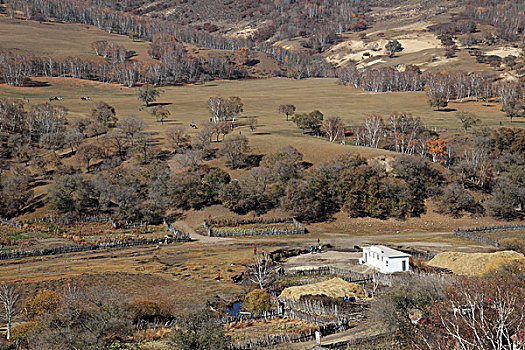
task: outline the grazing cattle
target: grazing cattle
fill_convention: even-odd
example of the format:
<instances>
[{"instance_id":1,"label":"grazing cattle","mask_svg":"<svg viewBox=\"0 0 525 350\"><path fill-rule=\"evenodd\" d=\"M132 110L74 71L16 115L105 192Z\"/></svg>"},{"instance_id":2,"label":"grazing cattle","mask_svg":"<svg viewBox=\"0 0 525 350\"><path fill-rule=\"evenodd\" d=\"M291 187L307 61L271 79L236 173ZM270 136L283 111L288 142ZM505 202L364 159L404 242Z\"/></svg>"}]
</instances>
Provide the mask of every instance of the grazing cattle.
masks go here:
<instances>
[{"instance_id":1,"label":"grazing cattle","mask_svg":"<svg viewBox=\"0 0 525 350\"><path fill-rule=\"evenodd\" d=\"M82 95L81 100L85 101L89 101L92 99L88 96L83 96Z\"/></svg>"}]
</instances>

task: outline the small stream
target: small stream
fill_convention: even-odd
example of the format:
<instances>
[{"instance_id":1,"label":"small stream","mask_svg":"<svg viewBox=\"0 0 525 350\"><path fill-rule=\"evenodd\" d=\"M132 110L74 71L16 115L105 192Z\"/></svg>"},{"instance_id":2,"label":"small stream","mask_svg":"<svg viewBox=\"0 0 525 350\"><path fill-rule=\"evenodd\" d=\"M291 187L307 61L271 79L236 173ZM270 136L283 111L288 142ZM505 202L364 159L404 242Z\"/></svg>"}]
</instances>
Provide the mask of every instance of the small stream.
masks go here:
<instances>
[{"instance_id":1,"label":"small stream","mask_svg":"<svg viewBox=\"0 0 525 350\"><path fill-rule=\"evenodd\" d=\"M243 302L236 302L238 303L234 303L231 308L226 308L225 311L229 314L233 316L239 316L240 313L242 308Z\"/></svg>"}]
</instances>

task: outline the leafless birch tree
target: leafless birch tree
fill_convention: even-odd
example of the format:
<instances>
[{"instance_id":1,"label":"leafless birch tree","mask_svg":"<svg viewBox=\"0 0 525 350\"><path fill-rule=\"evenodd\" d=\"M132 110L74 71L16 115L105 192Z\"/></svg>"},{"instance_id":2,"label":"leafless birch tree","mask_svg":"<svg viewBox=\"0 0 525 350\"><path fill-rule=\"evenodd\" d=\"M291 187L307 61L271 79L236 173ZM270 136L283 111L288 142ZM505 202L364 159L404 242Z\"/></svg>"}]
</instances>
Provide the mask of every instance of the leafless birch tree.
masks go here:
<instances>
[{"instance_id":1,"label":"leafless birch tree","mask_svg":"<svg viewBox=\"0 0 525 350\"><path fill-rule=\"evenodd\" d=\"M6 339L10 341L11 333L12 318L16 314L17 310L18 303L20 298L20 294L15 285L4 282L0 285L0 301L2 304L2 310L1 314L4 320L7 324L7 332Z\"/></svg>"}]
</instances>

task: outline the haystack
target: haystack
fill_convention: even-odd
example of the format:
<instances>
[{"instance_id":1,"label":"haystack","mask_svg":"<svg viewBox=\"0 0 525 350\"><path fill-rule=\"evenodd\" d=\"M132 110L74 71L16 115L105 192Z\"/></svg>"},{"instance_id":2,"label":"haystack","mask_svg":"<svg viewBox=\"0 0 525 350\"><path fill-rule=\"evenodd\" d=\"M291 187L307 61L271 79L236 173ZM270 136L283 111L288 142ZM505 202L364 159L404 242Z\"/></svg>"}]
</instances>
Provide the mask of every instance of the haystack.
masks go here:
<instances>
[{"instance_id":1,"label":"haystack","mask_svg":"<svg viewBox=\"0 0 525 350\"><path fill-rule=\"evenodd\" d=\"M498 251L500 252L488 253L474 253L452 252L445 252L437 255L427 263L430 266L448 269L449 270L456 274L463 275L479 275L498 268L503 265L510 263L516 260L521 260L525 259L523 254L513 251Z\"/></svg>"},{"instance_id":2,"label":"haystack","mask_svg":"<svg viewBox=\"0 0 525 350\"><path fill-rule=\"evenodd\" d=\"M310 296L314 295L319 296L325 296L335 298L347 296L349 297L353 296L357 299L363 299L369 297L363 287L357 284L347 282L339 278L334 278L322 282L299 286L285 288L282 292L280 296L281 299L286 299L299 300L301 296Z\"/></svg>"}]
</instances>

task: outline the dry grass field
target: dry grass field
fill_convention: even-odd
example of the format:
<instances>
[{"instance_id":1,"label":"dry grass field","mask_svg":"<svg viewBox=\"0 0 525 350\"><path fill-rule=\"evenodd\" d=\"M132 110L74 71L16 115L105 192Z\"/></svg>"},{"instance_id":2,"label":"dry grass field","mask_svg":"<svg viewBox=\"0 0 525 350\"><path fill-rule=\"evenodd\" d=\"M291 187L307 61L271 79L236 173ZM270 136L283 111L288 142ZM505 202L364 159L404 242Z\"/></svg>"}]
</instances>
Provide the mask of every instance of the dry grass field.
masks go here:
<instances>
[{"instance_id":1,"label":"dry grass field","mask_svg":"<svg viewBox=\"0 0 525 350\"><path fill-rule=\"evenodd\" d=\"M131 299L143 297L169 301L178 313L209 300L218 295L228 299L233 299L245 293L244 287L234 283L231 278L247 269L241 264L250 263L253 247L247 244L228 245L226 250L224 245L204 245L197 243L188 243L157 247L151 246L66 254L45 257L31 258L1 262L0 281L14 281L24 284L30 289L41 287L60 288L68 284L99 286L118 290ZM215 280L218 272L221 272L221 281Z\"/></svg>"},{"instance_id":2,"label":"dry grass field","mask_svg":"<svg viewBox=\"0 0 525 350\"><path fill-rule=\"evenodd\" d=\"M88 115L96 101L104 101L114 106L119 117L136 115L146 120L149 130L162 140L166 128L176 125L188 126L192 120L200 127L211 118L207 109L207 99L216 96L240 96L245 105L244 112L238 120L241 125L235 132L241 132L248 137L254 153L269 153L291 144L305 154L305 160L315 162L325 159L331 155L350 152L357 152L367 156L375 156L388 153L387 151L328 143L325 139L303 134L293 123L277 112L277 107L284 103L293 103L297 108L297 112L307 112L317 109L327 116L339 116L352 126L360 125L367 114L378 113L387 117L392 111L407 112L420 117L428 127L458 129L460 126L453 111L434 111L429 106L424 92L374 93L338 85L335 79L317 79L295 80L282 78L259 79L236 81L216 81L198 85L164 87L158 102L168 103L167 107L171 114L170 120L163 124L156 122L146 109L140 111L140 104L136 96L137 88L126 88L120 86L67 78L33 78L40 82L45 82L49 86L37 87L12 87L0 84L0 94L5 97L29 98L31 104L45 103L50 96L63 96L64 100L52 103L68 108L70 119ZM494 103L487 107L480 102L470 101L462 103L451 103L450 108L459 111L470 111L478 115L484 126L497 126L501 120L506 125L510 124L500 110L500 106ZM257 117L259 126L252 135L247 125L242 126L251 115ZM90 96L93 101L81 101L80 96ZM187 131L194 132L189 126Z\"/></svg>"},{"instance_id":3,"label":"dry grass field","mask_svg":"<svg viewBox=\"0 0 525 350\"><path fill-rule=\"evenodd\" d=\"M483 235L491 238L499 240L512 239L517 239L525 241L525 230L517 230L515 231L503 231L491 232L483 233Z\"/></svg>"},{"instance_id":4,"label":"dry grass field","mask_svg":"<svg viewBox=\"0 0 525 350\"><path fill-rule=\"evenodd\" d=\"M327 155L355 152L371 157L388 153L383 150L336 145L310 135L306 136L291 122L286 122L283 116L277 113L277 107L284 103L293 103L297 108L297 112L308 112L317 108L327 116L339 116L352 126L359 125L367 114L378 113L387 116L394 111L411 113L420 117L428 127L459 129L459 124L455 117L455 111L469 111L478 115L484 126L510 125L496 103L486 106L478 102L451 103L448 111L433 111L429 106L424 92L393 93L374 93L337 85L336 79L321 79L295 80L279 78L237 81L216 81L200 85L165 87L158 102L166 103L172 119L164 124L157 123L147 110L139 110L140 105L136 97L136 90L114 85L66 78L34 78L48 86L15 88L0 84L0 95L6 97L29 98L32 104L44 103L51 96L63 96L64 100L52 102L67 107L71 119L87 115L96 101L104 101L115 106L119 117L137 115L146 120L150 131L159 139L163 138L164 131L171 125L188 125L193 119L199 126L209 119L206 103L211 96L240 96L245 104L245 111L238 121L242 125L250 115L257 117L259 126L253 135L245 125L235 130L248 136L254 153L269 153L291 144L305 154L305 160L315 162L326 159ZM133 41L125 36L109 34L92 26L67 23L43 23L10 18L0 14L0 48L16 50L25 53L58 57L78 56L103 59L94 55L90 45L97 40L106 40L114 42L138 53L134 59L149 60L147 52L150 43ZM380 24L366 31L368 39L361 43L353 33L327 54L337 56L341 52L358 52L371 43L385 40L380 34L395 25L395 30L391 34L403 41L406 49L387 64L414 63L408 56L415 55L414 59L425 60L426 50L431 55L439 55L438 40L425 30L426 26L448 19L448 15L435 18L431 21L414 23L410 21ZM465 60L462 51L458 57L439 65L440 69L448 69L459 62L473 67L471 59ZM93 101L81 101L80 96L90 96Z\"/></svg>"},{"instance_id":5,"label":"dry grass field","mask_svg":"<svg viewBox=\"0 0 525 350\"><path fill-rule=\"evenodd\" d=\"M10 50L24 54L30 54L42 56L49 56L57 58L65 58L71 56L76 56L84 58L97 58L90 46L93 41L105 40L110 41L123 46L128 50L136 51L137 56L133 59L148 60L149 56L147 52L149 47L149 43L140 41L133 41L126 36L108 34L107 32L100 30L93 26L88 26L80 24L66 23L57 23L30 21L24 21L16 19L11 19L4 15L0 15L0 48Z\"/></svg>"}]
</instances>

